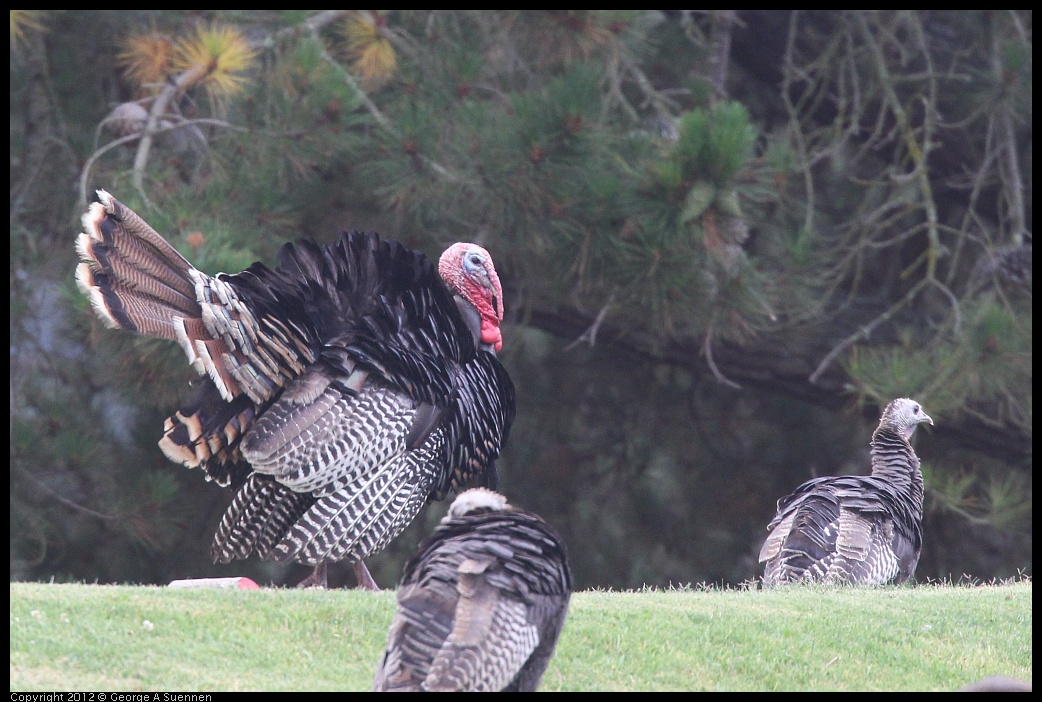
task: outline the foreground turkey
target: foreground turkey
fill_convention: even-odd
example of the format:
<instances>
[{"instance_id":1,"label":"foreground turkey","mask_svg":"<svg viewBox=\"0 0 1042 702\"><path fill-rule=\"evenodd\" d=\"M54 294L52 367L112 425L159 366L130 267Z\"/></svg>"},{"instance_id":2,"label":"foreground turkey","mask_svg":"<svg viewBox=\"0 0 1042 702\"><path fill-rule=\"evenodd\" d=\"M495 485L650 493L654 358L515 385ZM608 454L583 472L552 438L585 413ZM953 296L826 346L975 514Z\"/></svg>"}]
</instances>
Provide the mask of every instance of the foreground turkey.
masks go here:
<instances>
[{"instance_id":1,"label":"foreground turkey","mask_svg":"<svg viewBox=\"0 0 1042 702\"><path fill-rule=\"evenodd\" d=\"M196 371L209 377L196 399L168 419L160 446L171 460L204 470L207 478L236 491L216 534L210 555L221 563L250 556L309 564L316 569L301 585L325 586L327 562L352 561L360 586L377 589L362 560L382 549L405 529L429 498L441 499L470 482L496 487L495 462L514 418L514 388L494 352L501 347L502 290L489 253L475 244L454 244L443 253L437 268L424 256L371 233L347 232L325 247L306 239L282 248L274 271L257 262L241 274L210 276L197 270L143 220L103 190L83 218L84 232L77 240L77 283L105 325L178 341Z\"/></svg>"},{"instance_id":2,"label":"foreground turkey","mask_svg":"<svg viewBox=\"0 0 1042 702\"><path fill-rule=\"evenodd\" d=\"M934 423L914 400L903 398L893 400L885 409L871 440L871 476L818 477L805 483L778 502L777 514L768 526L769 535L759 554L759 560L766 563L763 582L766 587L791 582L817 582L876 585L904 582L914 575L922 544L923 483L919 460L910 444L910 439L919 422Z\"/></svg>"},{"instance_id":3,"label":"foreground turkey","mask_svg":"<svg viewBox=\"0 0 1042 702\"><path fill-rule=\"evenodd\" d=\"M554 529L534 514L510 506L502 495L479 487L458 495L442 522L406 564L397 595L397 610L374 681L375 691L534 691L538 687L564 623L572 588L571 575L563 543Z\"/></svg>"}]
</instances>

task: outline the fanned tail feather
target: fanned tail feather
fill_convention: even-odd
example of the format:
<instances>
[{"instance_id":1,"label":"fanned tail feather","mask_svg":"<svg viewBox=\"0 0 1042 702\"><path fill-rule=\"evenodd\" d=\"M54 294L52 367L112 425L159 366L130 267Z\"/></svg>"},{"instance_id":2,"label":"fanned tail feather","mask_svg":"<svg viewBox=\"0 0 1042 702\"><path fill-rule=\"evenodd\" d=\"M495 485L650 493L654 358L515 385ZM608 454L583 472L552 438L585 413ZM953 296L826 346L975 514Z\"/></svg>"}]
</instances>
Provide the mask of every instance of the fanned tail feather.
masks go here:
<instances>
[{"instance_id":1,"label":"fanned tail feather","mask_svg":"<svg viewBox=\"0 0 1042 702\"><path fill-rule=\"evenodd\" d=\"M82 263L77 267L76 278L80 290L89 298L96 313L107 326L170 339L177 339L180 318L199 318L200 308L195 298L191 264L139 217L104 191L98 191L99 202L92 203L82 220L85 231L77 238L76 247Z\"/></svg>"},{"instance_id":2,"label":"fanned tail feather","mask_svg":"<svg viewBox=\"0 0 1042 702\"><path fill-rule=\"evenodd\" d=\"M196 372L212 379L214 394L206 390L192 403L168 418L160 447L170 459L191 466L205 466L209 477L227 486L232 465L241 460L237 447L262 407L316 358L304 333L293 321L257 315L231 282L200 272L138 215L102 189L82 219L84 230L75 243L81 261L75 274L78 285L105 326L178 341Z\"/></svg>"}]
</instances>

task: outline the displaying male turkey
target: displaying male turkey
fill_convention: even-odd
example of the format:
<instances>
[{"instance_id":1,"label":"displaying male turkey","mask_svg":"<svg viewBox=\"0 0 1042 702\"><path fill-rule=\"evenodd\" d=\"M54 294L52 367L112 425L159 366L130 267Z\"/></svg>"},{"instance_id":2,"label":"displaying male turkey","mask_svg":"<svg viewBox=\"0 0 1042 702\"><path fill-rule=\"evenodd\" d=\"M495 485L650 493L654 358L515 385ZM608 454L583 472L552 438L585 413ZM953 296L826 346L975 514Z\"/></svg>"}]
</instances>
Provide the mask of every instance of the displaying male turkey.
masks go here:
<instances>
[{"instance_id":1,"label":"displaying male turkey","mask_svg":"<svg viewBox=\"0 0 1042 702\"><path fill-rule=\"evenodd\" d=\"M892 401L885 409L871 440L871 476L818 477L801 485L791 494L779 500L777 513L768 526L769 535L759 554L759 560L766 563L763 582L766 587L791 582L820 582L875 585L904 582L914 575L922 544L921 524L924 492L919 460L910 444L910 439L919 422L934 423L913 399L901 398Z\"/></svg>"},{"instance_id":2,"label":"displaying male turkey","mask_svg":"<svg viewBox=\"0 0 1042 702\"><path fill-rule=\"evenodd\" d=\"M397 610L374 681L374 691L533 691L538 687L563 626L573 586L564 544L554 529L536 515L509 505L503 495L479 487L459 494L436 530L422 544L406 564L397 595Z\"/></svg>"},{"instance_id":3,"label":"displaying male turkey","mask_svg":"<svg viewBox=\"0 0 1042 702\"><path fill-rule=\"evenodd\" d=\"M489 253L475 244L456 243L444 252L436 269L428 257L371 233L343 233L336 242L322 247L308 239L282 246L274 271L257 262L241 273L210 276L199 271L137 215L103 190L97 200L83 217L84 232L77 240L77 283L105 325L178 341L196 371L209 377L198 397L167 420L160 446L171 460L203 469L208 478L237 491L217 530L210 555L220 563L249 557L306 563L316 569L301 585L325 586L327 562L352 561L360 586L377 589L362 560L379 551L404 530L429 498L441 499L471 482L496 487L495 463L514 417L514 387L494 351L501 349L502 289Z\"/></svg>"}]
</instances>

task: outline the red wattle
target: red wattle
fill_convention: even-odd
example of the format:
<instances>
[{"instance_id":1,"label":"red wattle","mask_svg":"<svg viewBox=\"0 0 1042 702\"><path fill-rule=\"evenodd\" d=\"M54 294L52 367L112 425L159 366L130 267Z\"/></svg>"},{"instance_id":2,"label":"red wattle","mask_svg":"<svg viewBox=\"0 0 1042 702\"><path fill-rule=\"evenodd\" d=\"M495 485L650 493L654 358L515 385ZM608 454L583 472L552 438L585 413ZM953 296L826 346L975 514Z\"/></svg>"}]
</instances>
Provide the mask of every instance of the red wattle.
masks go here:
<instances>
[{"instance_id":1,"label":"red wattle","mask_svg":"<svg viewBox=\"0 0 1042 702\"><path fill-rule=\"evenodd\" d=\"M481 337L483 343L492 344L497 352L501 350L503 342L500 328L495 324L487 320L482 320Z\"/></svg>"}]
</instances>

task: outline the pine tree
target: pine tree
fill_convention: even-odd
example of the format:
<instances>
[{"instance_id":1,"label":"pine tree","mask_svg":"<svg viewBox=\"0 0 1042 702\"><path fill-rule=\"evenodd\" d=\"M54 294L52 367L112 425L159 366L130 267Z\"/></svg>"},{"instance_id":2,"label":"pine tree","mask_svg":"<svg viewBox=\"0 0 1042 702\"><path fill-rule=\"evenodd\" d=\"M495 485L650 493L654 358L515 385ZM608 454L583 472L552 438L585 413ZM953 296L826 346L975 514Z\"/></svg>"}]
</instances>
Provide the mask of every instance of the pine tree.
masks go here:
<instances>
[{"instance_id":1,"label":"pine tree","mask_svg":"<svg viewBox=\"0 0 1042 702\"><path fill-rule=\"evenodd\" d=\"M162 581L205 572L208 541L223 495L163 457L154 445L163 416L185 398L192 373L177 346L99 330L71 284L77 219L93 187L103 187L140 212L204 272L240 271L257 259L270 264L281 243L305 235L328 241L342 228L373 229L432 255L454 240L472 239L492 251L507 289L508 327L503 357L519 388L519 418L500 466L505 489L575 540L577 584L625 586L706 580L736 583L755 576L755 556L775 499L816 472L866 472L862 451L881 407L898 395L918 398L938 423L916 439L928 481L928 525L920 575L1006 576L1029 564L1031 456L1030 12L858 11L417 11L72 11L12 16L12 576ZM373 570L378 580L394 581L403 556L440 515L437 504ZM236 569L280 581L300 578L270 565L250 563ZM1002 543L1000 564L975 555L984 542Z\"/></svg>"}]
</instances>

